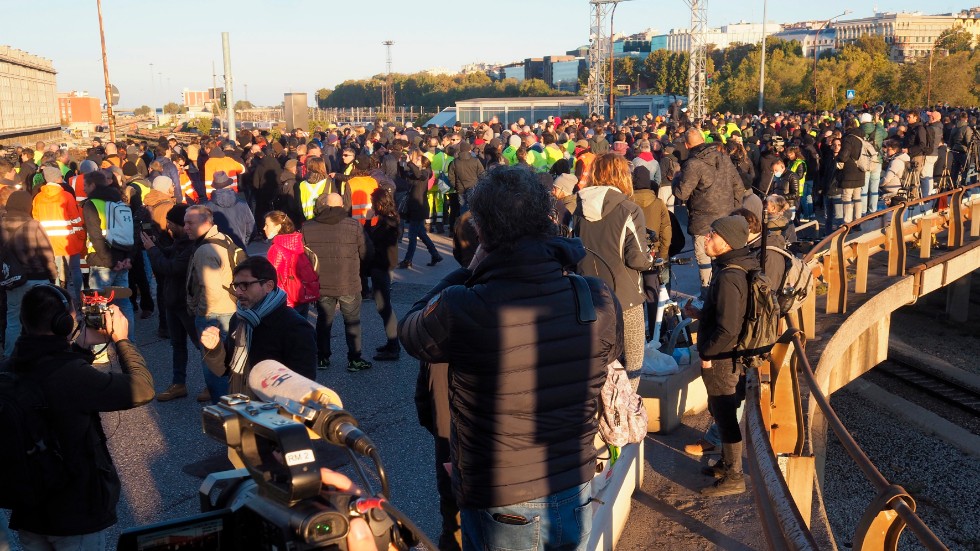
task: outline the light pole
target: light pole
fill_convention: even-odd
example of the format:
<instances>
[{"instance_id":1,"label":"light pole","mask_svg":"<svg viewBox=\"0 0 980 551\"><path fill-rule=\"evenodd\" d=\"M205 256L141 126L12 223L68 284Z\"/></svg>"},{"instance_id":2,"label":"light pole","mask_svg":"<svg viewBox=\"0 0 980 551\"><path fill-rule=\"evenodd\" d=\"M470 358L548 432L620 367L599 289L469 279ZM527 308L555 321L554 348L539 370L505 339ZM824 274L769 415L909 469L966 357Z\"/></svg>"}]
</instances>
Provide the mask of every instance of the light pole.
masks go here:
<instances>
[{"instance_id":1,"label":"light pole","mask_svg":"<svg viewBox=\"0 0 980 551\"><path fill-rule=\"evenodd\" d=\"M816 79L817 77L817 65L819 54L819 36L822 30L828 26L835 19L842 17L851 13L851 10L845 10L844 12L825 21L817 30L815 34L813 47L814 49L813 85L814 97L813 101L814 107L814 114L816 114L818 108L817 105L818 99Z\"/></svg>"},{"instance_id":2,"label":"light pole","mask_svg":"<svg viewBox=\"0 0 980 551\"><path fill-rule=\"evenodd\" d=\"M97 0L97 8L99 23L101 44L103 63L105 86L107 116L109 127L110 141L115 141L116 137L115 120L112 105L112 93L108 69L104 30L101 4L101 0Z\"/></svg>"},{"instance_id":3,"label":"light pole","mask_svg":"<svg viewBox=\"0 0 980 551\"><path fill-rule=\"evenodd\" d=\"M767 0L764 0L764 4L762 28L762 44L760 70L759 95L758 102L758 111L760 115L763 113L764 103L764 86L765 74L766 52L766 30L767 8Z\"/></svg>"},{"instance_id":4,"label":"light pole","mask_svg":"<svg viewBox=\"0 0 980 551\"><path fill-rule=\"evenodd\" d=\"M609 118L610 122L614 122L615 113L614 98L615 85L614 76L614 20L616 8L618 7L618 2L614 2L611 12L610 21L610 36L609 40L610 48L610 57L609 61L610 71L609 98Z\"/></svg>"},{"instance_id":5,"label":"light pole","mask_svg":"<svg viewBox=\"0 0 980 551\"><path fill-rule=\"evenodd\" d=\"M928 75L927 84L927 100L926 105L929 106L931 105L931 85L933 65L933 54L935 50L935 44L934 42L930 50L929 59ZM943 51L948 55L948 49L939 49Z\"/></svg>"}]
</instances>

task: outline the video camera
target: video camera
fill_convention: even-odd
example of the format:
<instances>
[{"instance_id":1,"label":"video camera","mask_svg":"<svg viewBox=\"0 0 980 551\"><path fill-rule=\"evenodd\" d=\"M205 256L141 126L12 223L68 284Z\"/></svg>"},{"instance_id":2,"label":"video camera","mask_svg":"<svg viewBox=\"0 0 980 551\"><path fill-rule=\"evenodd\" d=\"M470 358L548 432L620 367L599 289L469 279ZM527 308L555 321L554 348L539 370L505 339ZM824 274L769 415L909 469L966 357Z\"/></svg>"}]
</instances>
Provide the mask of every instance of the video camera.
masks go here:
<instances>
[{"instance_id":1,"label":"video camera","mask_svg":"<svg viewBox=\"0 0 980 551\"><path fill-rule=\"evenodd\" d=\"M151 551L181 549L239 550L244 549L333 549L346 551L348 531L353 518L364 518L372 532L378 549L388 549L389 542L399 549L409 549L424 537L412 523L381 497L362 497L323 488L307 425L303 420L326 431L354 419L335 406L324 413L318 405L256 401L240 393L222 397L218 404L204 408L202 415L204 432L237 452L246 468L210 474L200 488L199 496L202 513L194 516L124 531L119 538L118 551Z\"/></svg>"},{"instance_id":2,"label":"video camera","mask_svg":"<svg viewBox=\"0 0 980 551\"><path fill-rule=\"evenodd\" d=\"M132 295L132 291L128 288L122 287L108 287L104 289L83 289L81 292L81 300L82 298L81 310L84 325L93 329L100 330L105 329L105 320L109 311L109 304L113 301L119 299L127 299Z\"/></svg>"}]
</instances>

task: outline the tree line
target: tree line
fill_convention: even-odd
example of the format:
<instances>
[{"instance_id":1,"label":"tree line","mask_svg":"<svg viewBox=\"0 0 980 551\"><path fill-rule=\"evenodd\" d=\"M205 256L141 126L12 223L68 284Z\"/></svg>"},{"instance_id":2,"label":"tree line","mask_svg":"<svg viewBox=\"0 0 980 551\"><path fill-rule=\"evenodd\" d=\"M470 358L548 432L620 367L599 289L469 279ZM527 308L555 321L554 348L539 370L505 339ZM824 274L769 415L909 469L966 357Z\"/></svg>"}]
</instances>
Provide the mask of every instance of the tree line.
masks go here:
<instances>
[{"instance_id":1,"label":"tree line","mask_svg":"<svg viewBox=\"0 0 980 551\"><path fill-rule=\"evenodd\" d=\"M804 58L801 43L769 37L766 44L765 110L770 111L797 110L834 110L852 104L887 102L907 106L943 103L954 105L980 105L980 54L972 46L970 35L959 28L943 32L935 43L932 56L901 64L890 59L891 49L881 36L865 36L832 52L824 52L817 61L815 71L812 55ZM460 100L483 97L514 97L571 95L553 89L541 79L518 81L514 79L494 80L484 73L442 75L416 74L393 74L393 86L397 104L419 106L431 109L453 105ZM757 108L761 44L735 44L725 49L709 48L707 63L708 84L707 103L711 111L755 112ZM616 85L630 85L630 93L687 95L689 53L658 50L643 58L616 59L614 72ZM368 79L346 81L333 89L321 88L315 97L318 108L380 106L385 76L377 75ZM586 89L587 71L580 73L580 89ZM855 99L846 100L846 90L855 90Z\"/></svg>"}]
</instances>

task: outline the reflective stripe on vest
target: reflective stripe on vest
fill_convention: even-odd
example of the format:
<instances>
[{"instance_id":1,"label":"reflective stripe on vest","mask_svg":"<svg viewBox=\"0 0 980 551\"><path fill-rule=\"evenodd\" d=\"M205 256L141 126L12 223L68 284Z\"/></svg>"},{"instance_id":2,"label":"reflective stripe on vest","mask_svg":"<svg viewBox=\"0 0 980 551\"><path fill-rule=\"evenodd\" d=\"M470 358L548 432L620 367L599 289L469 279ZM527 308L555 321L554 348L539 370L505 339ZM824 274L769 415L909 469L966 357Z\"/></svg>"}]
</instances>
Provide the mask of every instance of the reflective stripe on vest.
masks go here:
<instances>
[{"instance_id":1,"label":"reflective stripe on vest","mask_svg":"<svg viewBox=\"0 0 980 551\"><path fill-rule=\"evenodd\" d=\"M69 182L74 191L76 200L78 202L84 201L87 197L84 188L84 174L79 174L69 179Z\"/></svg>"},{"instance_id":2,"label":"reflective stripe on vest","mask_svg":"<svg viewBox=\"0 0 980 551\"><path fill-rule=\"evenodd\" d=\"M311 219L314 215L314 210L317 198L325 191L327 179L324 179L314 184L304 181L300 183L300 189L301 205L303 214L306 219Z\"/></svg>"}]
</instances>

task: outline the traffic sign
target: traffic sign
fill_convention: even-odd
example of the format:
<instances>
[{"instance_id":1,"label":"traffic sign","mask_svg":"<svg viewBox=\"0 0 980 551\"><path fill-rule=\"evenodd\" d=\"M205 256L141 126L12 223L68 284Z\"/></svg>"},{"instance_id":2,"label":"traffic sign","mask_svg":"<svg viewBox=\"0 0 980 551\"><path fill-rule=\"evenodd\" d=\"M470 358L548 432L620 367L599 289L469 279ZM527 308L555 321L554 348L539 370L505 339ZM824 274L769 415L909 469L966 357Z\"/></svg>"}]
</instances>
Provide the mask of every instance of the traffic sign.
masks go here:
<instances>
[{"instance_id":1,"label":"traffic sign","mask_svg":"<svg viewBox=\"0 0 980 551\"><path fill-rule=\"evenodd\" d=\"M855 98L856 94L855 90L851 89L847 89L849 90L846 90L846 98L847 100L851 100Z\"/></svg>"},{"instance_id":2,"label":"traffic sign","mask_svg":"<svg viewBox=\"0 0 980 551\"><path fill-rule=\"evenodd\" d=\"M111 93L111 102L113 106L118 105L119 101L119 89L114 85L110 85Z\"/></svg>"}]
</instances>

